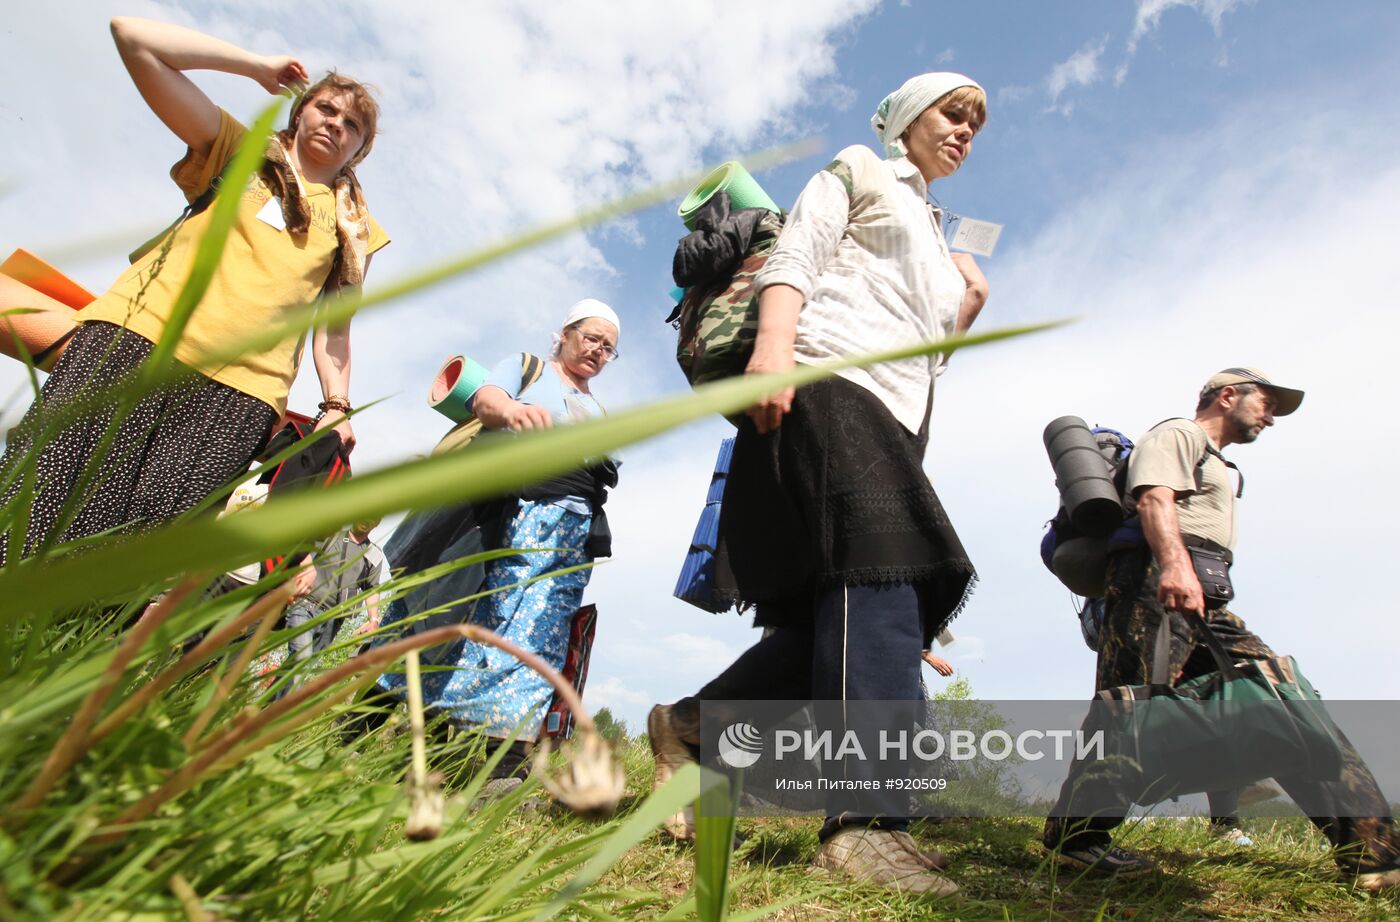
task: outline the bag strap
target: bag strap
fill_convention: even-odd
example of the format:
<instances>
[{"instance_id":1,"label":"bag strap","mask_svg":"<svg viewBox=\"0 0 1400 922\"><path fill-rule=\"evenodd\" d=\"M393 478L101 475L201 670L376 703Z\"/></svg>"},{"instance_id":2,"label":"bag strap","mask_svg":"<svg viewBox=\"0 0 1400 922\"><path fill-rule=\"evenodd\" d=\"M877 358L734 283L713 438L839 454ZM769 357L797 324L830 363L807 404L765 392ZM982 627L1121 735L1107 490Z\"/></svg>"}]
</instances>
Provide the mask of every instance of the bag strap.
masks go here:
<instances>
[{"instance_id":1,"label":"bag strap","mask_svg":"<svg viewBox=\"0 0 1400 922\"><path fill-rule=\"evenodd\" d=\"M1242 674L1236 666L1232 658L1209 623L1198 613L1193 611L1183 613L1188 620L1193 622L1195 627L1200 631L1201 637L1211 654L1221 674L1228 680L1236 680L1242 678Z\"/></svg>"},{"instance_id":2,"label":"bag strap","mask_svg":"<svg viewBox=\"0 0 1400 922\"><path fill-rule=\"evenodd\" d=\"M1196 611L1180 613L1200 631L1202 639L1215 661L1218 670L1226 680L1242 679L1242 674L1209 623ZM1170 685L1172 678L1169 674L1171 633L1169 623L1170 613L1164 610L1157 632L1150 681L1154 685Z\"/></svg>"},{"instance_id":3,"label":"bag strap","mask_svg":"<svg viewBox=\"0 0 1400 922\"><path fill-rule=\"evenodd\" d=\"M128 255L129 262L133 264L157 247L187 221L208 209L215 199L224 177L222 171L211 180L209 186L185 207L173 223L140 245ZM227 164L224 169L228 169Z\"/></svg>"},{"instance_id":4,"label":"bag strap","mask_svg":"<svg viewBox=\"0 0 1400 922\"><path fill-rule=\"evenodd\" d=\"M1244 477L1242 472L1238 466L1234 463L1225 458L1221 452L1207 444L1206 452L1197 466L1199 467L1204 466L1206 460L1209 456L1213 455L1217 458L1229 469L1234 470L1239 479L1239 483L1235 495L1236 499L1242 497L1244 486Z\"/></svg>"}]
</instances>

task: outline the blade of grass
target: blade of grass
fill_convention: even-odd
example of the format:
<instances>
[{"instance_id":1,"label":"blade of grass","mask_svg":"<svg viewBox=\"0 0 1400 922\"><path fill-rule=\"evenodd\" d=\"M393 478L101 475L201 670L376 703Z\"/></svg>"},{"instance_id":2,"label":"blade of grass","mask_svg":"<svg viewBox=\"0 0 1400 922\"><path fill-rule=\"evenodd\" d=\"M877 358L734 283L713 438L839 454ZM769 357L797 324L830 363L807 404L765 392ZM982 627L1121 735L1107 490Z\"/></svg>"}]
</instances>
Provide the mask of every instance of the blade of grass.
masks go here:
<instances>
[{"instance_id":1,"label":"blade of grass","mask_svg":"<svg viewBox=\"0 0 1400 922\"><path fill-rule=\"evenodd\" d=\"M720 922L726 917L729 898L728 879L736 827L742 773L732 780L721 774L705 767L702 771L702 789L695 815L696 837L694 854L695 870L695 888L698 917L702 922Z\"/></svg>"}]
</instances>

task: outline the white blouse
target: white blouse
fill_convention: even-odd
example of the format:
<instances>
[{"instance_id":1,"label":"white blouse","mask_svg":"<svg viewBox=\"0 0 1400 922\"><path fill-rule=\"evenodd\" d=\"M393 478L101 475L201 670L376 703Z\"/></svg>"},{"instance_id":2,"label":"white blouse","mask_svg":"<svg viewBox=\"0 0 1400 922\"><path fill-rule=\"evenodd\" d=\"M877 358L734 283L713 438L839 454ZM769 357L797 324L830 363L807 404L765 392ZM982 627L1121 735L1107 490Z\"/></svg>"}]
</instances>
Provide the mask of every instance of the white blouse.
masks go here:
<instances>
[{"instance_id":1,"label":"white blouse","mask_svg":"<svg viewBox=\"0 0 1400 922\"><path fill-rule=\"evenodd\" d=\"M798 322L794 356L799 363L811 364L941 340L953 333L967 284L950 257L937 210L927 202L927 185L916 167L905 158L885 161L866 146L854 145L840 152L833 163L810 179L791 212L772 255L755 278L756 289L782 283L801 291L805 301ZM919 431L932 398L934 380L946 364L943 356L937 355L838 371L840 376L871 391L909 432Z\"/></svg>"}]
</instances>

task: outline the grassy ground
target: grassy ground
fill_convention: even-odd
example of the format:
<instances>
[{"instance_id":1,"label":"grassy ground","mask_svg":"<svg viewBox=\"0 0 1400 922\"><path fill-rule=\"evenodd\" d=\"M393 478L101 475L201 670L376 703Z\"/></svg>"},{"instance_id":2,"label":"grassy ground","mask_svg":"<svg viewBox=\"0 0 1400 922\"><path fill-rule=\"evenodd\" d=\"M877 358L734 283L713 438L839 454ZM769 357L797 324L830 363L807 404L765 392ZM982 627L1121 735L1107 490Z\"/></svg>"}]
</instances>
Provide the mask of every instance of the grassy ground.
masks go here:
<instances>
[{"instance_id":1,"label":"grassy ground","mask_svg":"<svg viewBox=\"0 0 1400 922\"><path fill-rule=\"evenodd\" d=\"M1161 819L1140 823L1126 833L1123 844L1151 855L1164 869L1160 875L1125 883L1076 876L1051 864L1037 844L1040 821L1032 818L958 819L915 827L914 835L924 848L939 848L953 859L949 875L963 890L949 902L902 897L878 887L848 885L808 866L817 847L815 819L748 818L740 820L741 843L731 872L732 912L737 915L762 907L787 904L768 917L787 920L837 919L914 920L1102 919L1107 920L1400 920L1400 896L1378 897L1355 891L1337 880L1324 838L1301 818L1246 820L1257 845L1247 850L1225 845L1208 834L1204 820ZM636 918L662 918L675 909L692 884L692 851L657 834L626 854L599 883L599 888L629 895L608 907ZM624 751L630 797L650 788L651 759L644 739L631 742ZM572 824L578 821L547 811L518 819L522 834L531 823Z\"/></svg>"}]
</instances>

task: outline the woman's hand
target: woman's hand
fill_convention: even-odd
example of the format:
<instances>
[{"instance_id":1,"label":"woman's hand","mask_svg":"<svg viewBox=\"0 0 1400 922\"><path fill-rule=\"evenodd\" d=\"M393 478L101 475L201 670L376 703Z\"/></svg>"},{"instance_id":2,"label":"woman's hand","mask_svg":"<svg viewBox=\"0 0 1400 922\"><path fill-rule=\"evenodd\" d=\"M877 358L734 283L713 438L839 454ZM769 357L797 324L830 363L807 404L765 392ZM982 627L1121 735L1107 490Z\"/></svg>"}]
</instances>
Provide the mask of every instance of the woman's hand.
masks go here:
<instances>
[{"instance_id":1,"label":"woman's hand","mask_svg":"<svg viewBox=\"0 0 1400 922\"><path fill-rule=\"evenodd\" d=\"M284 87L304 89L308 82L308 73L299 60L290 56L260 56L256 68L249 76L257 82L269 93L275 95L281 93Z\"/></svg>"},{"instance_id":2,"label":"woman's hand","mask_svg":"<svg viewBox=\"0 0 1400 922\"><path fill-rule=\"evenodd\" d=\"M784 341L770 337L766 339L760 334L755 343L754 351L745 370L746 374L780 373L791 370L795 364L793 341ZM790 411L795 391L790 387L764 397L746 411L760 434L766 434L779 428L783 416Z\"/></svg>"},{"instance_id":3,"label":"woman's hand","mask_svg":"<svg viewBox=\"0 0 1400 922\"><path fill-rule=\"evenodd\" d=\"M927 663L940 675L944 677L950 676L954 674L954 668L948 661L936 655L929 651L923 651L921 654L923 661Z\"/></svg>"},{"instance_id":4,"label":"woman's hand","mask_svg":"<svg viewBox=\"0 0 1400 922\"><path fill-rule=\"evenodd\" d=\"M959 311L956 329L957 334L965 332L970 328L988 299L989 293L988 281L971 255L964 253L950 253L951 258L966 283L966 291Z\"/></svg>"},{"instance_id":5,"label":"woman's hand","mask_svg":"<svg viewBox=\"0 0 1400 922\"><path fill-rule=\"evenodd\" d=\"M503 389L495 385L483 384L473 396L470 405L470 410L486 429L520 431L552 428L554 424L552 416L545 408L516 400Z\"/></svg>"},{"instance_id":6,"label":"woman's hand","mask_svg":"<svg viewBox=\"0 0 1400 922\"><path fill-rule=\"evenodd\" d=\"M340 436L344 450L347 455L355 448L356 438L349 418L334 411L329 411L317 421L315 427L315 432L328 427L333 427Z\"/></svg>"},{"instance_id":7,"label":"woman's hand","mask_svg":"<svg viewBox=\"0 0 1400 922\"><path fill-rule=\"evenodd\" d=\"M548 429L554 426L552 415L544 408L536 405L523 403L518 401L510 401L513 405L505 408L501 415L504 423L500 428L506 428L517 432L536 429Z\"/></svg>"},{"instance_id":8,"label":"woman's hand","mask_svg":"<svg viewBox=\"0 0 1400 922\"><path fill-rule=\"evenodd\" d=\"M753 353L746 367L745 374L779 373L791 370L795 364L795 343L798 318L805 299L798 289L785 284L774 284L764 289L759 296L759 326L756 336ZM794 388L786 388L764 397L746 411L753 420L759 435L775 431L781 425L782 417L791 410L794 394Z\"/></svg>"}]
</instances>

